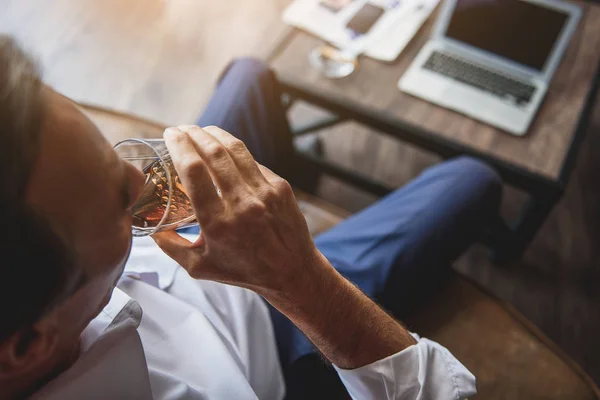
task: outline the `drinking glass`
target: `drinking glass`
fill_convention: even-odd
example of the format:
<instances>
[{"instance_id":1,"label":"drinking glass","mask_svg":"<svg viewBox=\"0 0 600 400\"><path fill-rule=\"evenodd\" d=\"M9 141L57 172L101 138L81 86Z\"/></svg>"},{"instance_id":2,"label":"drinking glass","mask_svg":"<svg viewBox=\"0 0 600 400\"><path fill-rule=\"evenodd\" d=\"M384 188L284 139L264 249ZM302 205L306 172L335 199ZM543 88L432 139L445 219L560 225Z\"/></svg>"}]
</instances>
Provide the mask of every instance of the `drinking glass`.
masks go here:
<instances>
[{"instance_id":1,"label":"drinking glass","mask_svg":"<svg viewBox=\"0 0 600 400\"><path fill-rule=\"evenodd\" d=\"M123 159L133 164L145 174L146 180L140 196L132 209L133 216L132 231L134 236L147 236L161 231L170 230L196 225L197 223L191 202L182 183L175 169L170 155L163 139L145 139L131 138L117 143L114 148L118 155Z\"/></svg>"}]
</instances>

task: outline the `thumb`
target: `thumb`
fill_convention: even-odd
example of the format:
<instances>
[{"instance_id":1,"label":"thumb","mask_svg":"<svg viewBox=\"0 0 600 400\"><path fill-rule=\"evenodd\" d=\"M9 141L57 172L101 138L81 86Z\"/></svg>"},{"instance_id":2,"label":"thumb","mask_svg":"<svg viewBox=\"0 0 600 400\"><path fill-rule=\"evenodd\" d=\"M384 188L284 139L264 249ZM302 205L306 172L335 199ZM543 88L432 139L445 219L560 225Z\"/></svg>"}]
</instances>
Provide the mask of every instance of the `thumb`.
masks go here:
<instances>
[{"instance_id":1,"label":"thumb","mask_svg":"<svg viewBox=\"0 0 600 400\"><path fill-rule=\"evenodd\" d=\"M152 235L152 238L162 251L179 264L187 269L188 266L191 260L191 256L194 251L193 247L193 243L179 235L174 231L164 231Z\"/></svg>"}]
</instances>

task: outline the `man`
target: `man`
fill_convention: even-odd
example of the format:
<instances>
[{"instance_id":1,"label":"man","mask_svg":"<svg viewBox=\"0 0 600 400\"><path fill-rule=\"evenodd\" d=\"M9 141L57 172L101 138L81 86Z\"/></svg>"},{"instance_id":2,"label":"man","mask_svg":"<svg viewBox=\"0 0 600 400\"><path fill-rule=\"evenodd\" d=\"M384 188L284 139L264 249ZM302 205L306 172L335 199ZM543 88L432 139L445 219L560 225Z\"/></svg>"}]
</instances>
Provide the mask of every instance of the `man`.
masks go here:
<instances>
[{"instance_id":1,"label":"man","mask_svg":"<svg viewBox=\"0 0 600 400\"><path fill-rule=\"evenodd\" d=\"M286 391L289 398L329 397L340 381L356 399L461 399L475 394L475 378L442 346L410 334L363 293L376 297L396 316L409 311L440 283L450 264L496 215L501 187L495 172L475 160L460 158L430 169L410 184L313 241L288 183L263 165L295 179L303 173L293 159L291 138L274 75L258 61L242 60L233 63L221 77L214 96L197 125L166 129L164 136L179 175L192 200L203 233L189 240L172 231L155 235L155 241L176 263L147 241L135 239L131 259L131 209L144 182L144 176L131 165L119 159L102 135L71 101L43 85L31 60L7 37L0 38L0 112L3 238L1 243L3 287L1 292L0 371L0 398L71 399L280 399ZM319 357L327 359L336 370L325 368Z\"/></svg>"}]
</instances>

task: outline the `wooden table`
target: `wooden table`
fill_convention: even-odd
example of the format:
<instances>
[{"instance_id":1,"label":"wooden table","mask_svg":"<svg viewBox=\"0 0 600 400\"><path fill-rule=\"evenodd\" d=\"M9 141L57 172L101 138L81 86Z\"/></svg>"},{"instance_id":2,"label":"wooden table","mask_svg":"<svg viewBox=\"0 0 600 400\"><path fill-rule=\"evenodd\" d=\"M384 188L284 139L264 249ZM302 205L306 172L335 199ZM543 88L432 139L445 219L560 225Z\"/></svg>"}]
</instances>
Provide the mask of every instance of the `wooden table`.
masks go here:
<instances>
[{"instance_id":1,"label":"wooden table","mask_svg":"<svg viewBox=\"0 0 600 400\"><path fill-rule=\"evenodd\" d=\"M360 61L359 68L354 74L341 80L330 80L322 76L309 65L307 54L323 41L297 30L292 31L270 57L270 62L281 80L283 89L292 100L299 99L327 110L336 116L316 121L295 131L300 134L311 132L349 119L367 126L379 132L413 144L447 158L464 154L480 158L496 168L507 184L513 185L529 194L530 198L518 220L501 222L487 239L496 250L495 254L498 260L510 260L520 256L564 191L577 156L577 151L587 127L600 79L600 6L588 3L578 2L584 10L583 16L549 88L544 102L527 134L523 137L516 137L460 114L401 92L397 88L398 81L429 37L439 9L433 14L396 62L386 64L363 57ZM304 158L320 167L323 171L379 196L389 193L392 189L312 155L302 154Z\"/></svg>"}]
</instances>

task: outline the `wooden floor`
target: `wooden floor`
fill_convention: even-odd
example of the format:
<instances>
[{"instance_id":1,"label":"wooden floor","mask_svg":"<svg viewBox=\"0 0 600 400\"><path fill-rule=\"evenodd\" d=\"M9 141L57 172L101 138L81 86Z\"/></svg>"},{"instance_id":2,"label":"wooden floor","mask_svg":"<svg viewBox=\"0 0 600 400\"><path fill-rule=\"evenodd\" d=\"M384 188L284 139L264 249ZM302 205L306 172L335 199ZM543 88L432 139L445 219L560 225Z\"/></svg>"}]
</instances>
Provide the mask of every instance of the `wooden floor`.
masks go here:
<instances>
[{"instance_id":1,"label":"wooden floor","mask_svg":"<svg viewBox=\"0 0 600 400\"><path fill-rule=\"evenodd\" d=\"M290 0L233 0L225 1L193 0L0 0L0 32L12 33L39 58L44 67L46 80L58 90L73 98L138 114L165 123L185 123L194 121L209 97L217 75L232 57L245 55L266 56L285 29L280 20L281 11ZM600 203L600 109L598 105L567 193L549 218L522 261L502 269L490 265L484 248L475 247L457 263L457 269L473 277L499 296L511 302L584 366L596 381L600 382ZM414 148L377 137L365 129L348 123L324 134L327 153L332 159L399 187L424 168L440 160ZM328 178L319 188L322 196L352 211L356 211L373 201L372 197L358 193ZM507 189L503 210L507 214L514 214L524 197L519 193ZM303 119L313 111L294 109L295 118Z\"/></svg>"},{"instance_id":2,"label":"wooden floor","mask_svg":"<svg viewBox=\"0 0 600 400\"><path fill-rule=\"evenodd\" d=\"M0 32L8 32L14 35L39 58L44 67L46 81L64 94L76 99L128 111L166 123L193 122L207 100L218 74L232 57L245 55L264 56L272 48L284 26L279 17L288 0L233 0L225 1L203 0L0 0Z\"/></svg>"}]
</instances>

